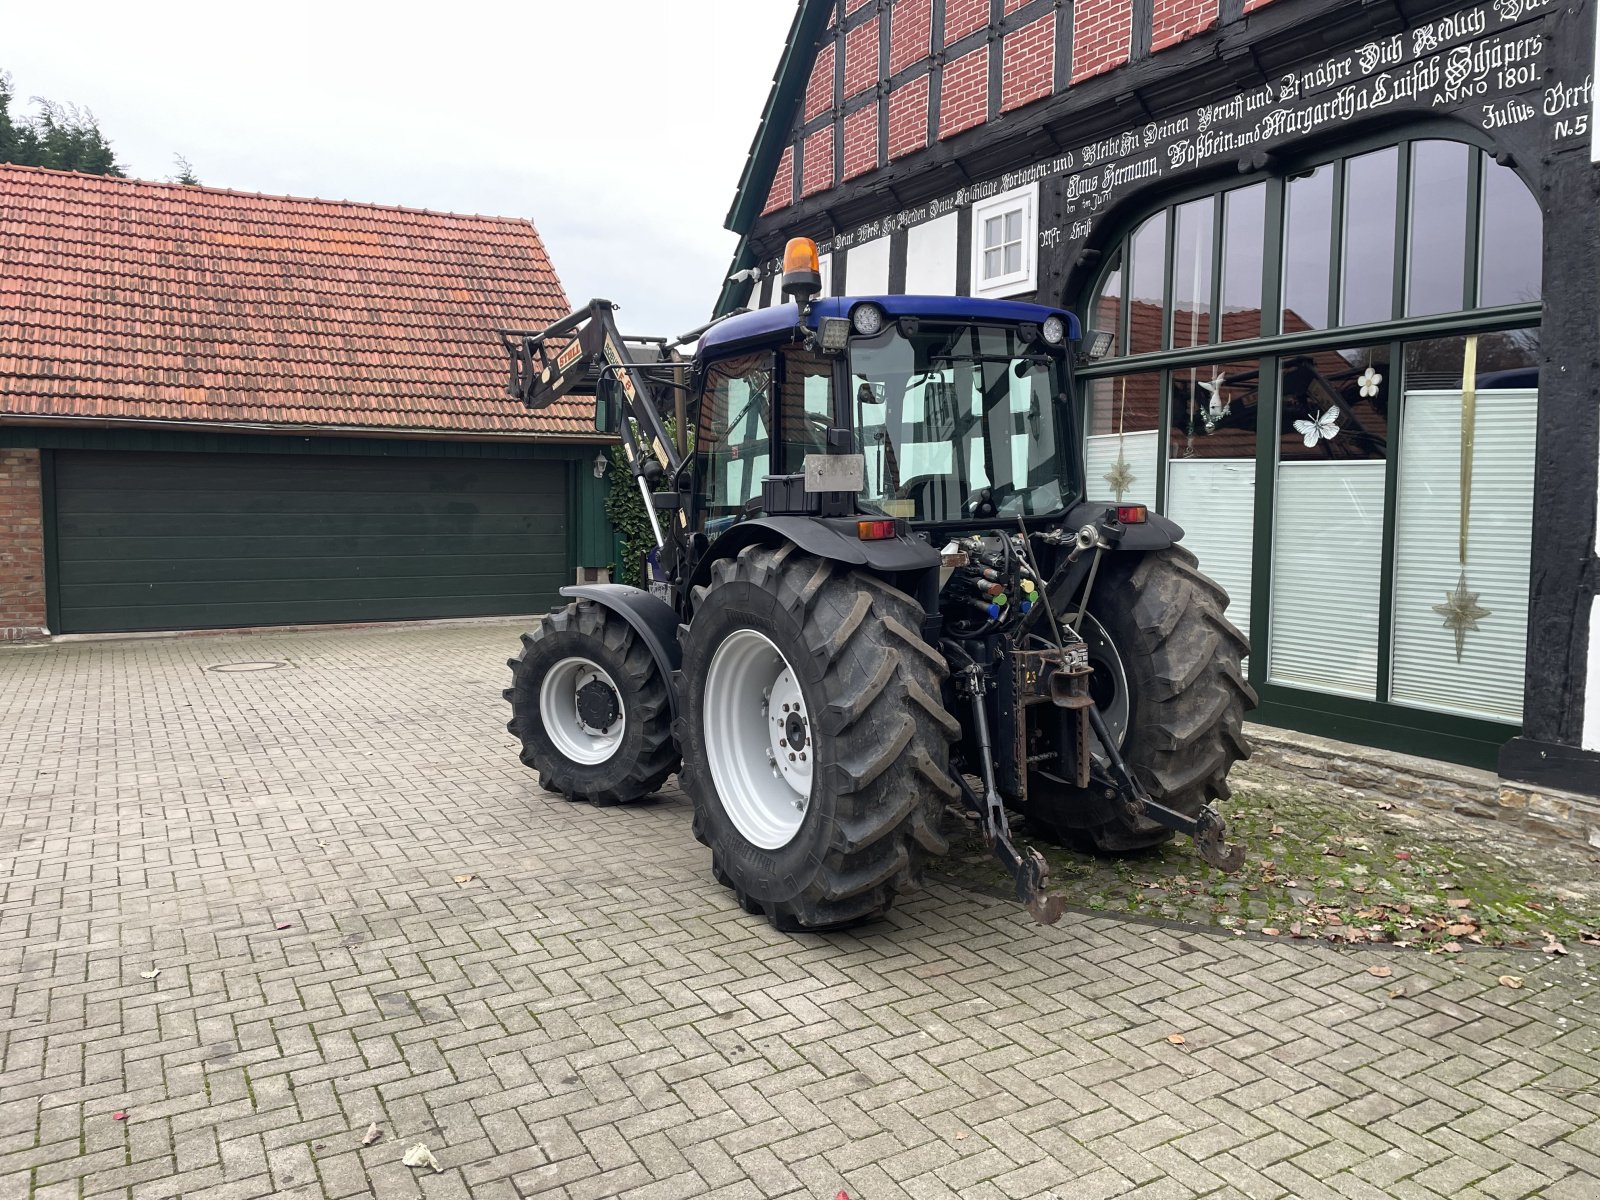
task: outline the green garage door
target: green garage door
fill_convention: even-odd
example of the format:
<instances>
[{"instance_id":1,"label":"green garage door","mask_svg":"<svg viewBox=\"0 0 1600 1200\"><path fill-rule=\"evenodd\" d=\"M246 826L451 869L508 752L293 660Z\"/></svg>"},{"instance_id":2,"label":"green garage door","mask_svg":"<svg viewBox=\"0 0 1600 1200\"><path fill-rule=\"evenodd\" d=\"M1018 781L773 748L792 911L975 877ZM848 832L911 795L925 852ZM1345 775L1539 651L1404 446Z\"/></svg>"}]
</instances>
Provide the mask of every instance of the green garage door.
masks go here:
<instances>
[{"instance_id":1,"label":"green garage door","mask_svg":"<svg viewBox=\"0 0 1600 1200\"><path fill-rule=\"evenodd\" d=\"M61 632L99 632L505 615L546 610L569 580L567 464L563 461L60 451L55 454L56 590Z\"/></svg>"}]
</instances>

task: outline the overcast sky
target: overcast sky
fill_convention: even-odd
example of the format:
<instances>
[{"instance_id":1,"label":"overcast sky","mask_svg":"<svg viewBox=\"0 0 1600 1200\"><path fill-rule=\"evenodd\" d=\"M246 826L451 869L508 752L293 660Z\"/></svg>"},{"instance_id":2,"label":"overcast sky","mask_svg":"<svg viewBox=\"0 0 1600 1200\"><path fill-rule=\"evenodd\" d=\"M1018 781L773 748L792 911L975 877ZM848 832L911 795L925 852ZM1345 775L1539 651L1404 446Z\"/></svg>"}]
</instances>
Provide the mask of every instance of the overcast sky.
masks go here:
<instances>
[{"instance_id":1,"label":"overcast sky","mask_svg":"<svg viewBox=\"0 0 1600 1200\"><path fill-rule=\"evenodd\" d=\"M621 304L624 333L678 334L709 317L736 243L722 227L795 11L797 0L459 0L417 5L280 0L269 5L90 1L61 6L7 4L0 70L10 71L19 101L35 95L90 107L130 176L161 179L174 175L174 153L186 155L203 183L217 187L529 218L536 223L573 303L601 295Z\"/></svg>"}]
</instances>

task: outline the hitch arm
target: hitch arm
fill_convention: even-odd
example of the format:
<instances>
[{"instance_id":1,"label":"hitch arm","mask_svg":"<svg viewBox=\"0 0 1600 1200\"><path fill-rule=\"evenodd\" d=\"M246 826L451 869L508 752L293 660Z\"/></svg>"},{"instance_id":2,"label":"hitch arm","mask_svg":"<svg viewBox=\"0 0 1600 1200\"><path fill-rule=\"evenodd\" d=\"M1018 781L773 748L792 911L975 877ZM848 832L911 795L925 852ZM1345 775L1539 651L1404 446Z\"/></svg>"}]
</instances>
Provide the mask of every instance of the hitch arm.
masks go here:
<instances>
[{"instance_id":1,"label":"hitch arm","mask_svg":"<svg viewBox=\"0 0 1600 1200\"><path fill-rule=\"evenodd\" d=\"M997 826L991 819L986 807L959 772L952 771L952 776L962 796L964 805L979 824L995 858L1012 878L1015 886L1015 897L1041 925L1051 925L1057 922L1064 912L1065 902L1061 895L1049 893L1049 871L1047 863L1038 851L1030 847L1021 852L1012 844L1003 822Z\"/></svg>"},{"instance_id":2,"label":"hitch arm","mask_svg":"<svg viewBox=\"0 0 1600 1200\"><path fill-rule=\"evenodd\" d=\"M1193 818L1155 802L1138 784L1116 746L1097 707L1091 704L1086 710L1091 726L1110 761L1115 788L1129 816L1135 819L1142 817L1192 838L1202 859L1226 873L1236 873L1244 864L1245 854L1243 847L1227 843L1225 823L1215 809L1208 805Z\"/></svg>"}]
</instances>

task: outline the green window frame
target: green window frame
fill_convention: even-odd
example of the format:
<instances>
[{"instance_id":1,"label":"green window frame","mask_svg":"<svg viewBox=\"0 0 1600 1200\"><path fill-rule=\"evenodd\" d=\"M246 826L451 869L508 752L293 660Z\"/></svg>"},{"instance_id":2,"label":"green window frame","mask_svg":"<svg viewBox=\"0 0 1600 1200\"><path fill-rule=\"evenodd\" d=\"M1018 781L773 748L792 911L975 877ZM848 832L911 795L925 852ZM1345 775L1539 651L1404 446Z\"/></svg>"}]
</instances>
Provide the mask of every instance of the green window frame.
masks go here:
<instances>
[{"instance_id":1,"label":"green window frame","mask_svg":"<svg viewBox=\"0 0 1600 1200\"><path fill-rule=\"evenodd\" d=\"M1252 648L1248 674L1263 703L1254 718L1264 723L1492 768L1500 745L1517 733L1515 725L1389 703L1393 661L1397 481L1401 452L1404 344L1423 339L1537 329L1543 306L1539 298L1479 307L1487 249L1484 211L1487 173L1510 166L1497 160L1488 140L1459 125L1431 122L1414 127L1406 137L1371 138L1286 163L1277 173L1176 191L1121 225L1106 245L1101 269L1079 307L1089 318L1086 344L1096 332L1113 332L1113 356L1085 363L1076 372L1083 383L1138 373L1160 373L1156 508L1164 512L1168 502L1172 434L1171 397L1173 372L1249 359L1259 361L1261 404L1271 404L1273 420L1258 419L1251 602ZM1282 360L1315 349L1349 349L1387 345L1395 375L1387 457L1378 654L1378 684L1374 699L1361 699L1268 683ZM1406 316L1415 148L1420 142L1457 142L1469 147L1461 300L1458 310L1417 317ZM1342 325L1346 208L1357 200L1348 187L1350 161L1390 147L1398 148L1394 194L1393 299L1390 320ZM1327 327L1285 332L1282 324L1287 196L1291 182L1327 165L1333 167L1332 218L1329 223ZM1261 236L1261 335L1229 338L1222 301L1227 197L1264 183L1266 191ZM1210 319L1201 345L1174 347L1174 257L1179 208L1212 196ZM1127 355L1133 324L1131 249L1135 236L1150 220L1163 220L1166 249L1159 350ZM1116 327L1093 326L1105 298L1116 302Z\"/></svg>"}]
</instances>

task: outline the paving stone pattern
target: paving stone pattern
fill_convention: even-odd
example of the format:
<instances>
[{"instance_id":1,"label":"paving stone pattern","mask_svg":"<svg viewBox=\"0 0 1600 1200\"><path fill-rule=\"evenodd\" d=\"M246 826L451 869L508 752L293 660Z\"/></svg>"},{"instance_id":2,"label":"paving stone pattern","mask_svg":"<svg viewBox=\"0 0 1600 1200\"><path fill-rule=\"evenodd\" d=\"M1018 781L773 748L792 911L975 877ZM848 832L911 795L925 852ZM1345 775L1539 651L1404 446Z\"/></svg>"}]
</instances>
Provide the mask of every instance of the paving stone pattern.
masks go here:
<instances>
[{"instance_id":1,"label":"paving stone pattern","mask_svg":"<svg viewBox=\"0 0 1600 1200\"><path fill-rule=\"evenodd\" d=\"M1041 930L1007 902L937 880L879 926L840 937L786 937L744 914L712 880L680 794L635 810L578 808L542 791L512 755L498 695L515 630L492 626L65 644L0 650L0 1197L630 1197L1065 1197L1600 1196L1600 1031L1582 1003L1588 964L1484 951L1449 960L1376 949L1349 951L1077 914ZM412 1144L425 1142L444 1169L427 1175L400 1164ZM210 665L284 661L277 670L219 674ZM360 1146L373 1120L384 1139Z\"/></svg>"}]
</instances>

